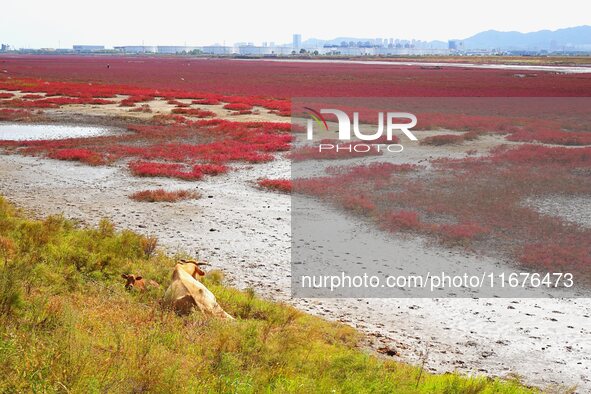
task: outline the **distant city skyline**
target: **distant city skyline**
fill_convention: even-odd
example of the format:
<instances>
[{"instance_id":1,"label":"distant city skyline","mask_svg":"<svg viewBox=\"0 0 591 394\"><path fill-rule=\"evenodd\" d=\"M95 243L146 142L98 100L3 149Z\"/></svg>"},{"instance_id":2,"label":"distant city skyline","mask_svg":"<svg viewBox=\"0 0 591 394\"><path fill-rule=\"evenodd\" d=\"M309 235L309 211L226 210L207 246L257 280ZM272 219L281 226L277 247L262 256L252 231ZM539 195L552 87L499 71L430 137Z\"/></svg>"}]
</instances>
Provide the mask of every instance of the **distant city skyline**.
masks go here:
<instances>
[{"instance_id":1,"label":"distant city skyline","mask_svg":"<svg viewBox=\"0 0 591 394\"><path fill-rule=\"evenodd\" d=\"M109 48L99 44L76 44L71 48L41 48L23 49L19 51L27 53L31 51L46 53L98 53L151 54L212 55L226 55L263 56L270 57L299 55L310 56L397 56L446 55L499 55L503 54L518 55L573 54L591 54L591 24L555 30L544 30L530 33L485 31L464 39L425 41L412 39L384 38L337 37L329 40L314 38L302 41L302 35L294 32L291 43L277 45L271 41L266 41L260 44L249 42L242 42L229 45L210 45L198 46L176 45L125 45ZM1 43L0 52L13 51L17 49L5 43Z\"/></svg>"},{"instance_id":2,"label":"distant city skyline","mask_svg":"<svg viewBox=\"0 0 591 394\"><path fill-rule=\"evenodd\" d=\"M291 43L294 33L302 34L302 42L309 38L330 39L341 36L367 38L388 38L415 39L424 41L462 39L485 30L530 32L545 29L555 29L590 24L586 2L579 0L563 0L559 5L528 0L519 2L504 0L486 3L461 0L438 1L420 0L408 4L388 3L370 0L354 8L307 0L302 0L280 10L275 1L261 0L232 4L215 2L207 3L180 0L167 7L160 3L154 5L148 2L105 0L99 3L76 2L65 0L55 0L51 2L27 0L10 1L3 3L0 18L0 42L19 48L69 48L77 44L102 45L109 47L124 45L178 45L199 46L215 44L231 45L237 42L250 42L260 45L264 42Z\"/></svg>"}]
</instances>

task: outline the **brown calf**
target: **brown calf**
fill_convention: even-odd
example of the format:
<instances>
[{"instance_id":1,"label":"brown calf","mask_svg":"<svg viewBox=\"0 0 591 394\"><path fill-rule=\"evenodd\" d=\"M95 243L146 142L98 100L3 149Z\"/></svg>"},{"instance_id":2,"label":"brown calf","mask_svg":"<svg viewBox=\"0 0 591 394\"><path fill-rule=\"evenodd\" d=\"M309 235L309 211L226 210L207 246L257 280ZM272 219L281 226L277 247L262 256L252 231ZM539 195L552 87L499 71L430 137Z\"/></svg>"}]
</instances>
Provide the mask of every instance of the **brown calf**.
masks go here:
<instances>
[{"instance_id":1,"label":"brown calf","mask_svg":"<svg viewBox=\"0 0 591 394\"><path fill-rule=\"evenodd\" d=\"M122 278L126 280L125 288L128 290L136 289L142 292L146 290L147 286L152 287L159 288L160 286L158 283L152 280L145 281L142 276L136 276L132 274L122 274Z\"/></svg>"}]
</instances>

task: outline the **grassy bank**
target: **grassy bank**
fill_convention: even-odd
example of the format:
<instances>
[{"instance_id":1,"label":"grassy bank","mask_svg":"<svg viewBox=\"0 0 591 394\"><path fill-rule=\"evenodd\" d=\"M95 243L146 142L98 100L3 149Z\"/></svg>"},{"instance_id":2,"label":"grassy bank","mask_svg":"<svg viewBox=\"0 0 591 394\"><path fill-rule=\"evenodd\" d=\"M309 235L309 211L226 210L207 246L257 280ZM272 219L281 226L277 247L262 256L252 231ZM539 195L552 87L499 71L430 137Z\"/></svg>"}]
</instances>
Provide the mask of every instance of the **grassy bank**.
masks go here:
<instances>
[{"instance_id":1,"label":"grassy bank","mask_svg":"<svg viewBox=\"0 0 591 394\"><path fill-rule=\"evenodd\" d=\"M212 272L205 280L226 311L238 319L230 322L204 319L198 313L184 319L160 308L159 300L168 283L174 260L156 250L154 240L125 230L119 232L106 220L96 228L78 228L71 222L59 217L49 217L42 221L27 219L0 197L0 392L245 392L303 392L502 393L533 392L515 382L463 377L455 374L431 375L406 364L380 360L358 347L359 334L347 326L327 322L298 311L288 306L261 300L251 291L240 291L223 285L221 272ZM139 293L125 291L120 273L134 273L160 282L162 289Z\"/></svg>"}]
</instances>

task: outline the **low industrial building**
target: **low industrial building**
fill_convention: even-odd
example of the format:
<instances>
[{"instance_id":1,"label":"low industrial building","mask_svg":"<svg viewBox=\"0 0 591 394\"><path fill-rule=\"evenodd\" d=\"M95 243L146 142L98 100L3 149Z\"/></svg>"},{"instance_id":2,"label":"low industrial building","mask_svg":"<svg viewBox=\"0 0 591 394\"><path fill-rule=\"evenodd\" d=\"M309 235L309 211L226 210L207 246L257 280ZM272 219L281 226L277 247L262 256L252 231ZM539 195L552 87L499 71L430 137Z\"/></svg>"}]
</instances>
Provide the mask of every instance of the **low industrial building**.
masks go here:
<instances>
[{"instance_id":1,"label":"low industrial building","mask_svg":"<svg viewBox=\"0 0 591 394\"><path fill-rule=\"evenodd\" d=\"M102 45L73 45L73 49L75 52L88 53L93 52L104 51L105 47Z\"/></svg>"},{"instance_id":2,"label":"low industrial building","mask_svg":"<svg viewBox=\"0 0 591 394\"><path fill-rule=\"evenodd\" d=\"M143 46L116 46L115 45L114 50L125 53L157 53L159 49L155 46L147 46L141 45Z\"/></svg>"},{"instance_id":3,"label":"low industrial building","mask_svg":"<svg viewBox=\"0 0 591 394\"><path fill-rule=\"evenodd\" d=\"M196 51L201 51L203 47L193 46L157 46L157 53L162 54L184 54Z\"/></svg>"}]
</instances>

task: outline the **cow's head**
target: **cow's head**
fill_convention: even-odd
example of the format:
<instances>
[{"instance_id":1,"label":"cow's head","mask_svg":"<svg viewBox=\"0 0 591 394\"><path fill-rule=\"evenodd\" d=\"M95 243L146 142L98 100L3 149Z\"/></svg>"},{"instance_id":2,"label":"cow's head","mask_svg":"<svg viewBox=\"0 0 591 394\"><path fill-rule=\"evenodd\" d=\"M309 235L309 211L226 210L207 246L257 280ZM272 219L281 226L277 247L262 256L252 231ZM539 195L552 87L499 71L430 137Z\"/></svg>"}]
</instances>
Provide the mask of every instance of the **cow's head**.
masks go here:
<instances>
[{"instance_id":1,"label":"cow's head","mask_svg":"<svg viewBox=\"0 0 591 394\"><path fill-rule=\"evenodd\" d=\"M194 260L187 260L182 259L179 262L183 270L193 277L195 279L200 281L206 274L199 266L209 265L208 263L202 262L198 262Z\"/></svg>"},{"instance_id":2,"label":"cow's head","mask_svg":"<svg viewBox=\"0 0 591 394\"><path fill-rule=\"evenodd\" d=\"M126 281L125 287L127 290L131 290L135 287L142 289L144 288L144 284L143 279L141 276L136 276L132 274L121 274L122 278L127 280Z\"/></svg>"}]
</instances>

